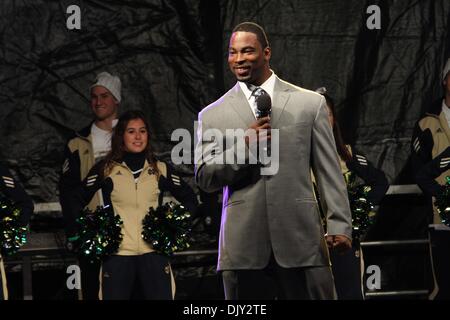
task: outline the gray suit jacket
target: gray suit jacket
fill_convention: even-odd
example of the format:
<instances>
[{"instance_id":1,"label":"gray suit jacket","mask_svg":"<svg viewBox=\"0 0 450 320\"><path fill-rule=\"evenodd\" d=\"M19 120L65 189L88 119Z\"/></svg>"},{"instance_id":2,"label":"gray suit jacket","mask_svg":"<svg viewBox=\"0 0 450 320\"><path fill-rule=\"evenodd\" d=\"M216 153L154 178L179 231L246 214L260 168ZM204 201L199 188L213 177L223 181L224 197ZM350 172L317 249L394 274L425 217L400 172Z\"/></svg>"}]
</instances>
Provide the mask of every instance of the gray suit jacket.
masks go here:
<instances>
[{"instance_id":1,"label":"gray suit jacket","mask_svg":"<svg viewBox=\"0 0 450 320\"><path fill-rule=\"evenodd\" d=\"M313 191L311 176L312 169L322 195L328 205L327 220L328 235L342 234L351 238L351 216L345 183L341 171L324 98L317 93L297 87L277 78L272 105L271 128L279 130L279 169L277 174L270 176L260 176L261 164L218 164L217 157L233 158L237 152L247 148L241 144L227 149L212 151L218 144L202 136L207 129L215 128L224 134L226 129L246 129L256 120L238 83L222 97L201 111L199 115L198 142L196 152L203 151L203 157L196 163L196 180L200 188L208 192L214 192L223 188L223 206L219 245L218 270L261 269L267 265L272 249L277 263L284 267L300 267L329 265L328 253L317 204Z\"/></svg>"}]
</instances>

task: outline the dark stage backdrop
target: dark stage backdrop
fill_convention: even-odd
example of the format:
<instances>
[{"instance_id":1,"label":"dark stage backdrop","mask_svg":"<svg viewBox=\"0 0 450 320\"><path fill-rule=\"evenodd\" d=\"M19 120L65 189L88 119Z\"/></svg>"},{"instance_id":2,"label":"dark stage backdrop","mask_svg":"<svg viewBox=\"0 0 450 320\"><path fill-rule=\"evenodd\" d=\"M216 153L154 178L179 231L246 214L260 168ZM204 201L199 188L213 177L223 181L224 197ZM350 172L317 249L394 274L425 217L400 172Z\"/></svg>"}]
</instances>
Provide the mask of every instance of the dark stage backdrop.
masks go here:
<instances>
[{"instance_id":1,"label":"dark stage backdrop","mask_svg":"<svg viewBox=\"0 0 450 320\"><path fill-rule=\"evenodd\" d=\"M71 132L87 125L91 118L88 89L97 73L105 70L120 76L123 84L122 111L137 108L145 111L153 128L152 137L157 153L165 160L170 159L170 150L176 143L170 141L171 132L177 128L185 128L193 132L193 122L202 108L216 99L234 83L226 63L228 36L234 25L245 20L255 21L266 28L272 48L271 67L281 78L309 89L325 86L338 104L339 121L344 128L346 137L376 165L385 171L391 183L411 183L408 165L410 139L414 124L430 103L441 95L440 77L443 63L449 55L449 32L450 2L446 0L395 1L329 0L218 1L208 0L174 1L140 0L3 0L0 4L0 159L6 162L25 186L36 202L58 202L57 187L64 145ZM66 7L76 3L81 9L81 30L66 29ZM381 7L381 30L368 30L366 8L373 3ZM193 166L178 168L192 178Z\"/></svg>"}]
</instances>

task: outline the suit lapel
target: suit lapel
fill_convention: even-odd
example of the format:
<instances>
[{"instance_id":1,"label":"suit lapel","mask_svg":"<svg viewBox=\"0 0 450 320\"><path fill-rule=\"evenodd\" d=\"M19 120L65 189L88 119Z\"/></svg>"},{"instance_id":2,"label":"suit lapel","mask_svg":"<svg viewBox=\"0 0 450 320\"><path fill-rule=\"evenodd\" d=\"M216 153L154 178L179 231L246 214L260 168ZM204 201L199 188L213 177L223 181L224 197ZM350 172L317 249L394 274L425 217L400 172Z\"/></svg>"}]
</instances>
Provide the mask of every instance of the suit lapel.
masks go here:
<instances>
[{"instance_id":1,"label":"suit lapel","mask_svg":"<svg viewBox=\"0 0 450 320\"><path fill-rule=\"evenodd\" d=\"M272 128L275 128L278 122L280 117L284 110L287 102L289 99L289 87L285 85L283 81L282 81L277 77L275 82L273 99L272 104L272 109L271 124Z\"/></svg>"},{"instance_id":2,"label":"suit lapel","mask_svg":"<svg viewBox=\"0 0 450 320\"><path fill-rule=\"evenodd\" d=\"M234 110L239 116L244 123L246 128L255 121L255 117L252 111L251 111L249 103L241 89L238 83L232 88L229 97L229 102Z\"/></svg>"},{"instance_id":3,"label":"suit lapel","mask_svg":"<svg viewBox=\"0 0 450 320\"><path fill-rule=\"evenodd\" d=\"M239 116L244 123L246 128L255 121L255 116L251 110L248 102L238 83L231 89L229 96L228 94L229 102L233 109ZM289 99L289 91L290 87L284 84L284 82L277 77L275 82L273 98L272 105L272 109L271 124L274 129L285 108L286 104Z\"/></svg>"}]
</instances>

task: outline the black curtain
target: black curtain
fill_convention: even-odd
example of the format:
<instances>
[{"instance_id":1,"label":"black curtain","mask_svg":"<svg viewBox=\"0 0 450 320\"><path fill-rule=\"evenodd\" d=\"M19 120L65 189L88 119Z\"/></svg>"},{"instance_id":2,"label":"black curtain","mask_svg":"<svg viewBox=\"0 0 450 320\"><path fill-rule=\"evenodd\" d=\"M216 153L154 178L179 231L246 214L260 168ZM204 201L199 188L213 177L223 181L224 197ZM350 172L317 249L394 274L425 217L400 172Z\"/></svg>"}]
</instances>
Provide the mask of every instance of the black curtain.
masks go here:
<instances>
[{"instance_id":1,"label":"black curtain","mask_svg":"<svg viewBox=\"0 0 450 320\"><path fill-rule=\"evenodd\" d=\"M3 0L0 5L0 135L1 139L0 158L14 171L36 202L50 202L58 200L56 187L62 161L62 149L71 132L87 125L91 119L88 89L98 72L107 71L119 75L123 84L123 100L120 110L139 109L145 110L153 129L153 142L158 154L165 160L170 160L170 149L177 143L170 140L172 130L186 127L192 134L197 113L231 87L234 81L226 62L227 48L230 32L237 23L247 20L256 22L265 27L273 52L271 66L277 75L286 80L309 89L325 86L337 102L338 116L347 141L363 152L375 165L385 171L391 183L412 183L408 165L412 128L431 102L442 95L441 74L443 63L449 55L449 32L450 2L445 0L396 1L378 0L367 1L311 0L252 0L228 1L192 0L188 1L122 0L101 1L97 0ZM67 6L77 4L81 10L81 30L66 29ZM381 10L381 30L369 30L365 24L369 16L365 11L369 5L378 5ZM188 176L192 175L193 165L179 167Z\"/></svg>"}]
</instances>

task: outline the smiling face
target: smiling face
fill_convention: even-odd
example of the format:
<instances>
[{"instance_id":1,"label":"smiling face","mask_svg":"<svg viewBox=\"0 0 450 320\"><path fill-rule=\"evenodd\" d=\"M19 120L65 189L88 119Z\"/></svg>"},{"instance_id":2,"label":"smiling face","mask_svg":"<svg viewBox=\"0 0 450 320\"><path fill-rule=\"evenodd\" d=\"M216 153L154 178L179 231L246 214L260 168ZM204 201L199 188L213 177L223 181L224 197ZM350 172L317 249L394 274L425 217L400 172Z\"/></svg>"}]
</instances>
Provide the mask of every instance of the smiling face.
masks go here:
<instances>
[{"instance_id":1,"label":"smiling face","mask_svg":"<svg viewBox=\"0 0 450 320\"><path fill-rule=\"evenodd\" d=\"M146 148L148 141L149 136L148 131L143 120L141 119L133 119L128 122L123 138L125 151L132 153L138 153L142 152Z\"/></svg>"},{"instance_id":2,"label":"smiling face","mask_svg":"<svg viewBox=\"0 0 450 320\"><path fill-rule=\"evenodd\" d=\"M271 56L271 51L270 47L263 48L255 33L242 31L237 31L232 34L229 45L228 61L230 69L236 77L236 80L250 83L258 86L265 82L270 77L271 73L269 65L269 61Z\"/></svg>"},{"instance_id":3,"label":"smiling face","mask_svg":"<svg viewBox=\"0 0 450 320\"><path fill-rule=\"evenodd\" d=\"M91 107L98 121L102 121L108 119L116 119L117 116L118 102L114 97L109 90L102 86L96 86L91 89Z\"/></svg>"}]
</instances>

